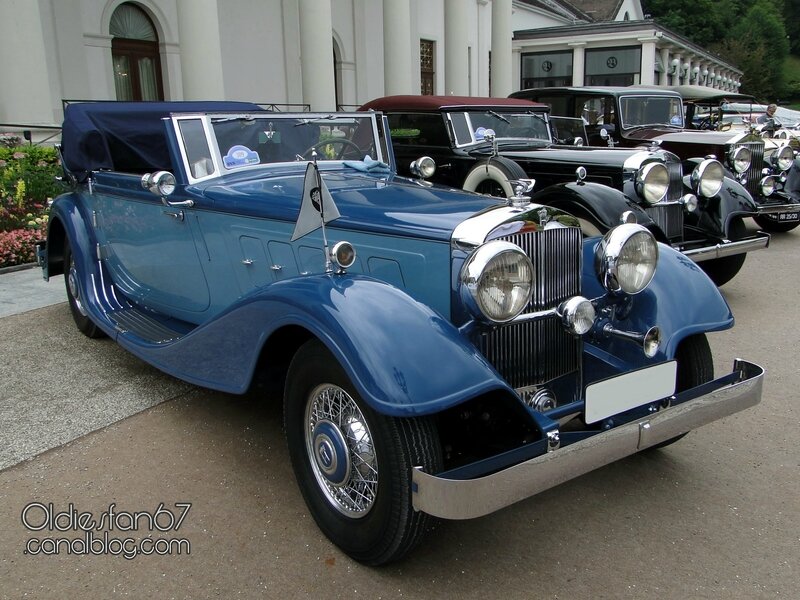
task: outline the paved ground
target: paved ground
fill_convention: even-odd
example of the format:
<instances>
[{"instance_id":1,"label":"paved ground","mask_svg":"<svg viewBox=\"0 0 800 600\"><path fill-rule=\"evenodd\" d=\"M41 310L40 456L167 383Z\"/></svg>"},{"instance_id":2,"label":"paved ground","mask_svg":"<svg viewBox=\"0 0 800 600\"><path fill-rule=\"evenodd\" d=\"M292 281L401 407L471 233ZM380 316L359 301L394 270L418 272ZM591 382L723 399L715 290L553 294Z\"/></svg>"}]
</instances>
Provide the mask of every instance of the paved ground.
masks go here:
<instances>
[{"instance_id":1,"label":"paved ground","mask_svg":"<svg viewBox=\"0 0 800 600\"><path fill-rule=\"evenodd\" d=\"M670 448L628 458L480 520L445 523L407 561L381 569L366 568L345 557L322 536L307 513L288 465L277 398L226 396L184 384L154 371L107 340L87 340L73 329L66 303L0 319L0 428L4 466L34 455L0 473L0 598L147 597L170 598L237 597L494 598L797 598L800 551L800 451L797 444L798 337L796 331L800 254L800 231L774 238L772 248L749 257L742 273L723 289L738 319L735 329L711 337L719 373L738 355L765 365L768 373L761 405L700 430ZM155 511L161 501L177 515L176 502L193 504L179 530L157 535L190 540L190 556L46 556L23 553L28 539L46 536L25 529L20 514L32 501L99 515L114 502L116 511ZM42 516L36 506L29 513L29 524Z\"/></svg>"}]
</instances>

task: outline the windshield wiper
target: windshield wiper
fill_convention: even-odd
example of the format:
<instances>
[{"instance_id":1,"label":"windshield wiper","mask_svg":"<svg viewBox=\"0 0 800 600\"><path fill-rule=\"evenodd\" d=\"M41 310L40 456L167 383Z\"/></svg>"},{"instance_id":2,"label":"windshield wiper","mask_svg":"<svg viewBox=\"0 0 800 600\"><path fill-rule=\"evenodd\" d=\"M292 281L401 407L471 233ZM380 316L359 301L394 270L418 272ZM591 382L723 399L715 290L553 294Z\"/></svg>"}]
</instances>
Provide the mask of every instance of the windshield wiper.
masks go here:
<instances>
[{"instance_id":1,"label":"windshield wiper","mask_svg":"<svg viewBox=\"0 0 800 600\"><path fill-rule=\"evenodd\" d=\"M492 110L488 110L487 109L486 114L490 115L498 119L503 121L507 124L510 124L510 122L507 118L496 112Z\"/></svg>"}]
</instances>

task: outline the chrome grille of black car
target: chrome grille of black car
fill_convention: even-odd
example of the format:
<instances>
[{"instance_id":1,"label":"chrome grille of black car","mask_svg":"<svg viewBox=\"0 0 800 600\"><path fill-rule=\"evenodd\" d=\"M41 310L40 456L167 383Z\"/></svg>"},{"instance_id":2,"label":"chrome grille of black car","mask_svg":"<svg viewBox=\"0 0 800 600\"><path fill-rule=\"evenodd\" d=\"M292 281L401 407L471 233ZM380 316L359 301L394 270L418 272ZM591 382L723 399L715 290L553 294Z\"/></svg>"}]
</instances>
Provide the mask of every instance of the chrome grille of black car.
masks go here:
<instances>
[{"instance_id":1,"label":"chrome grille of black car","mask_svg":"<svg viewBox=\"0 0 800 600\"><path fill-rule=\"evenodd\" d=\"M669 176L669 185L666 199L669 201L678 201L683 195L683 171L681 162L676 161L674 162L667 162L666 164Z\"/></svg>"},{"instance_id":2,"label":"chrome grille of black car","mask_svg":"<svg viewBox=\"0 0 800 600\"><path fill-rule=\"evenodd\" d=\"M749 168L745 174L746 181L745 186L748 191L754 196L761 196L760 183L762 176L762 171L764 167L764 143L756 141L732 145L734 150L739 147L747 147L751 153L751 163Z\"/></svg>"},{"instance_id":3,"label":"chrome grille of black car","mask_svg":"<svg viewBox=\"0 0 800 600\"><path fill-rule=\"evenodd\" d=\"M679 241L683 239L683 220L684 218L683 205L677 202L664 203L649 207L645 209L648 214L671 241Z\"/></svg>"},{"instance_id":4,"label":"chrome grille of black car","mask_svg":"<svg viewBox=\"0 0 800 600\"><path fill-rule=\"evenodd\" d=\"M581 340L567 333L557 317L551 317L546 319L500 326L480 337L479 346L481 352L513 388L520 388L543 383L578 369L580 360ZM564 300L580 293L580 281L582 238L579 228L569 227L507 236L500 238L520 246L531 258L534 265L536 281L532 299L526 312L538 311L554 307Z\"/></svg>"}]
</instances>

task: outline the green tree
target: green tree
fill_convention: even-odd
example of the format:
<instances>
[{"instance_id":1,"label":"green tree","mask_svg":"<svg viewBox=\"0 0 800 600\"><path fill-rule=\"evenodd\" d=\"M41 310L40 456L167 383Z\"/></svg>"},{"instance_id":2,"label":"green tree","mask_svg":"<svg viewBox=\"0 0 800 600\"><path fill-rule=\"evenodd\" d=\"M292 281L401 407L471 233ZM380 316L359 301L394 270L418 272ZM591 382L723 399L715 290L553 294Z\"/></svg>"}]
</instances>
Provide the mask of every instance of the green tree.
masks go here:
<instances>
[{"instance_id":1,"label":"green tree","mask_svg":"<svg viewBox=\"0 0 800 600\"><path fill-rule=\"evenodd\" d=\"M759 98L774 99L784 94L786 86L783 70L784 61L789 52L789 44L782 16L774 0L757 0L731 30L730 35L721 43L711 47L726 60L738 66L743 72L742 90Z\"/></svg>"}]
</instances>

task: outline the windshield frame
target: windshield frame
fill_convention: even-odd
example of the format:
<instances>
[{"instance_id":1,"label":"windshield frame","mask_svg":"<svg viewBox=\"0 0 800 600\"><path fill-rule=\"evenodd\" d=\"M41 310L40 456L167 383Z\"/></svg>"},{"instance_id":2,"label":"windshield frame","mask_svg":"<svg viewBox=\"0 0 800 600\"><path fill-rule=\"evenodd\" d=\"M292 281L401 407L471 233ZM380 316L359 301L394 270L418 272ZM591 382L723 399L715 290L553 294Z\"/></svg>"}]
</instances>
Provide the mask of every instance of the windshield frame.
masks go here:
<instances>
[{"instance_id":1,"label":"windshield frame","mask_svg":"<svg viewBox=\"0 0 800 600\"><path fill-rule=\"evenodd\" d=\"M266 112L262 113L190 113L174 114L170 116L185 173L190 184L224 176L232 173L300 163L305 164L311 159L297 159L298 154L291 160L262 161L255 149L244 145L243 150L247 155L240 164L226 164L225 157L231 153L233 145L223 153L219 145L218 134L213 125L227 121L253 121L255 126L264 121L263 131L256 131L259 138L274 139L267 135L277 121L291 121L287 124L283 123L283 129L293 131L295 127L303 127L310 124L334 129L338 126L351 125L361 123L361 127L367 124L372 140L370 146L374 154L369 156L374 160L389 164L391 159L386 149L384 140L379 130L378 113L359 112L355 113L297 113ZM208 152L201 157L210 161L205 173L196 171L195 148L189 148L182 127L189 120L201 120ZM344 162L363 160L353 158L327 159L322 152L318 152L316 160L327 169L345 168ZM359 133L366 131L359 128Z\"/></svg>"},{"instance_id":2,"label":"windshield frame","mask_svg":"<svg viewBox=\"0 0 800 600\"><path fill-rule=\"evenodd\" d=\"M628 94L620 95L617 100L617 116L620 126L623 131L650 127L667 127L677 129L685 129L685 116L683 103L683 99L678 95L667 95L639 93ZM624 110L624 102L637 99L645 100L665 100L670 101L672 105L677 106L680 119L680 123L672 123L670 117L667 117L666 122L660 122L633 124L627 123L626 114L628 111Z\"/></svg>"},{"instance_id":3,"label":"windshield frame","mask_svg":"<svg viewBox=\"0 0 800 600\"><path fill-rule=\"evenodd\" d=\"M527 109L521 109L516 106L514 110L510 110L506 107L485 107L477 109L459 108L445 111L445 117L450 135L456 148L460 148L489 143L482 138L479 138L476 134L481 127L477 127L473 124L472 115L488 115L503 120L518 117L524 117L532 119L540 119L547 137L535 137L497 136L496 140L500 141L513 140L530 142L553 143L548 113L544 111L534 111ZM463 116L464 122L469 132L469 140L464 136L457 133L464 129L463 125L453 120L454 115L459 117Z\"/></svg>"}]
</instances>

